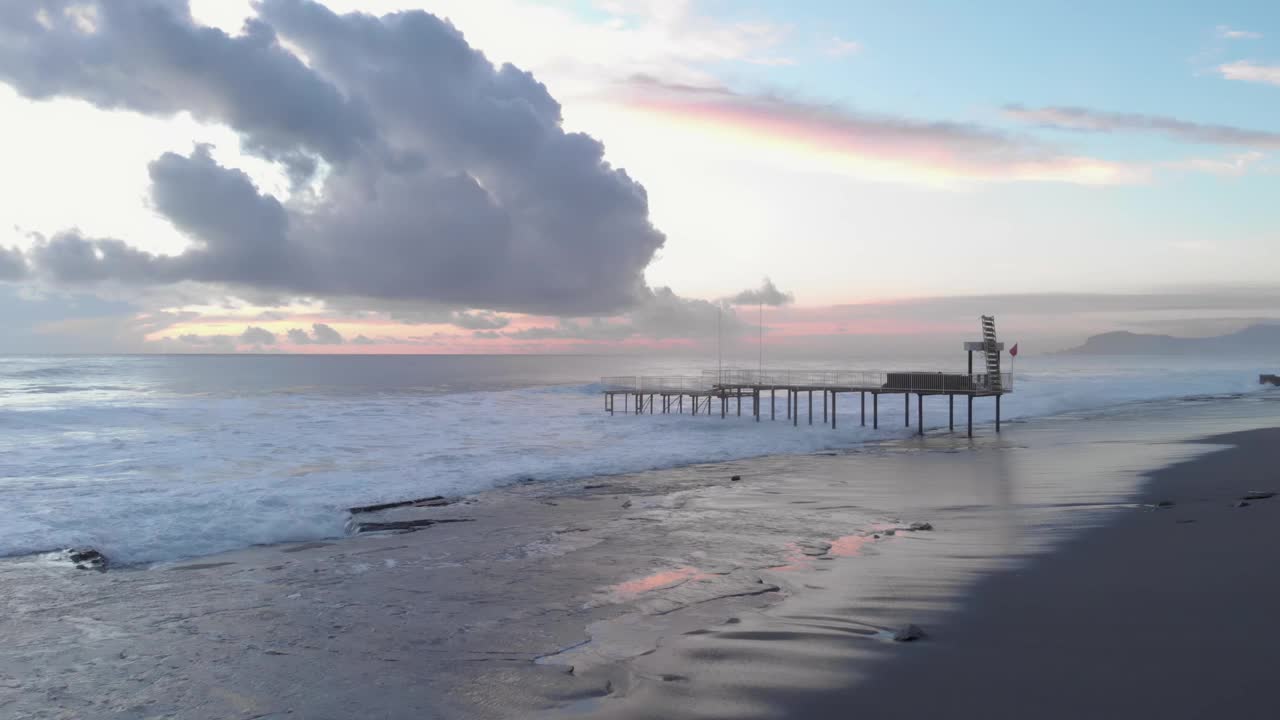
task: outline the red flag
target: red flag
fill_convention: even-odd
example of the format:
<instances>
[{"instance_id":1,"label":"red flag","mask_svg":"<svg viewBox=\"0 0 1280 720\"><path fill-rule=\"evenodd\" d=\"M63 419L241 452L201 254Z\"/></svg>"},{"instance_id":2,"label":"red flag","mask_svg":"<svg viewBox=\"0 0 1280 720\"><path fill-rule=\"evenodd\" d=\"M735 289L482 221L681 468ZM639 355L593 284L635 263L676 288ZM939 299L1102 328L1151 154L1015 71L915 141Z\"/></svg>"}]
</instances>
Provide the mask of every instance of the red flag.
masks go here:
<instances>
[{"instance_id":1,"label":"red flag","mask_svg":"<svg viewBox=\"0 0 1280 720\"><path fill-rule=\"evenodd\" d=\"M1015 358L1018 354L1018 344L1014 343L1016 344L1010 349L1010 355Z\"/></svg>"}]
</instances>

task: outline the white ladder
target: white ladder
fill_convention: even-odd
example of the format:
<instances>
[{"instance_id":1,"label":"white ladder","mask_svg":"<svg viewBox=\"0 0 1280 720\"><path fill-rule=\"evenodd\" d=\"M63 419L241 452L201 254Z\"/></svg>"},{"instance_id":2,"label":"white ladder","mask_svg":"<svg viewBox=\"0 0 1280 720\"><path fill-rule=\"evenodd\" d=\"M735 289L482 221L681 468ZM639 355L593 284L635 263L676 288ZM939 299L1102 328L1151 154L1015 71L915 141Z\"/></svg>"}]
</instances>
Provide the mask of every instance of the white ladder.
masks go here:
<instances>
[{"instance_id":1,"label":"white ladder","mask_svg":"<svg viewBox=\"0 0 1280 720\"><path fill-rule=\"evenodd\" d=\"M986 367L990 387L997 392L1002 389L1001 374L1000 375L1001 354L998 348L994 316L984 316L981 319Z\"/></svg>"}]
</instances>

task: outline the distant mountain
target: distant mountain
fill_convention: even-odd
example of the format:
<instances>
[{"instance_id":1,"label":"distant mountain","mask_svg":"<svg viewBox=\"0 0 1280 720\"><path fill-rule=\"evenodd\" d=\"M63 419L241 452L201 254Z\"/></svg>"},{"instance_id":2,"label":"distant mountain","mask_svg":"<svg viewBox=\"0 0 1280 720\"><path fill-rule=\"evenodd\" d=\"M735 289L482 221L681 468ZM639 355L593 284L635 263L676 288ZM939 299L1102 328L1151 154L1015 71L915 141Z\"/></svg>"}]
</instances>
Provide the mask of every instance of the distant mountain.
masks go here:
<instances>
[{"instance_id":1,"label":"distant mountain","mask_svg":"<svg viewBox=\"0 0 1280 720\"><path fill-rule=\"evenodd\" d=\"M1199 338L1181 338L1167 335L1141 334L1122 331L1091 336L1079 347L1064 351L1065 354L1095 355L1148 355L1255 354L1280 353L1280 324L1257 324L1227 335Z\"/></svg>"}]
</instances>

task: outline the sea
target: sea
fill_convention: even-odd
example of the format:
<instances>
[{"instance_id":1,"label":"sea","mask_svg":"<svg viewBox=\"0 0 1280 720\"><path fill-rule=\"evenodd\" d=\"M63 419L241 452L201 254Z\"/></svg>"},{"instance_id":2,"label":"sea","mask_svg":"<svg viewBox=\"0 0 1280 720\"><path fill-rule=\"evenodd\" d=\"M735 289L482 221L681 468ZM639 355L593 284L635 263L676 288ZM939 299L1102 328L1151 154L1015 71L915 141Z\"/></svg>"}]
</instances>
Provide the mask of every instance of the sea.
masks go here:
<instances>
[{"instance_id":1,"label":"sea","mask_svg":"<svg viewBox=\"0 0 1280 720\"><path fill-rule=\"evenodd\" d=\"M606 414L601 376L698 374L707 364L675 357L455 355L406 356L238 355L0 356L0 558L91 545L121 564L157 563L263 544L339 537L347 532L349 506L436 495L459 496L519 483L556 481L753 457L851 449L872 442L908 436L901 399L885 398L880 405L880 430L860 426L857 400L842 398L837 429L809 424L803 403L799 427L783 421L784 405L779 398L776 421L753 422L748 409L728 416ZM1002 415L1015 433L1018 423L1060 416L1087 417L1154 407L1277 391L1258 385L1258 374L1277 371L1274 358L1225 358L1024 356L1016 360L1014 392L1004 398ZM797 369L962 369L955 360L865 357L833 367L819 363L793 363ZM926 399L925 428L947 428L948 408L943 398ZM975 423L993 421L994 402L982 398L975 403ZM956 403L956 423L963 422L963 403Z\"/></svg>"}]
</instances>

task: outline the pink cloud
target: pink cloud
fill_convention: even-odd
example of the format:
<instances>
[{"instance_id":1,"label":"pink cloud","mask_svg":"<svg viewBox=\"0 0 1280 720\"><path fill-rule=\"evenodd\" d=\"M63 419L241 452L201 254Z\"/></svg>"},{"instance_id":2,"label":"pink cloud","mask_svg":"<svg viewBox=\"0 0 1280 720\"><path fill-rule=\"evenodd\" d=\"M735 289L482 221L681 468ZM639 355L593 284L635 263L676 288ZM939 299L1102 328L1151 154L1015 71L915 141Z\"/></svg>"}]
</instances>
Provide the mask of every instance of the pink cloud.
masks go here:
<instances>
[{"instance_id":1,"label":"pink cloud","mask_svg":"<svg viewBox=\"0 0 1280 720\"><path fill-rule=\"evenodd\" d=\"M1218 70L1225 79L1258 83L1280 86L1280 66L1259 64L1249 61L1238 61L1218 66Z\"/></svg>"},{"instance_id":2,"label":"pink cloud","mask_svg":"<svg viewBox=\"0 0 1280 720\"><path fill-rule=\"evenodd\" d=\"M766 144L788 152L809 156L860 175L897 180L943 183L951 181L1045 181L1092 185L1103 185L1138 182L1146 178L1148 169L1091 157L1067 154L996 130L965 123L929 122L889 116L863 114L832 106L794 101L773 96L741 94L720 86L673 85L650 77L636 77L621 94L621 102L628 107L690 126L708 126L721 138L733 136L756 149Z\"/></svg>"}]
</instances>

